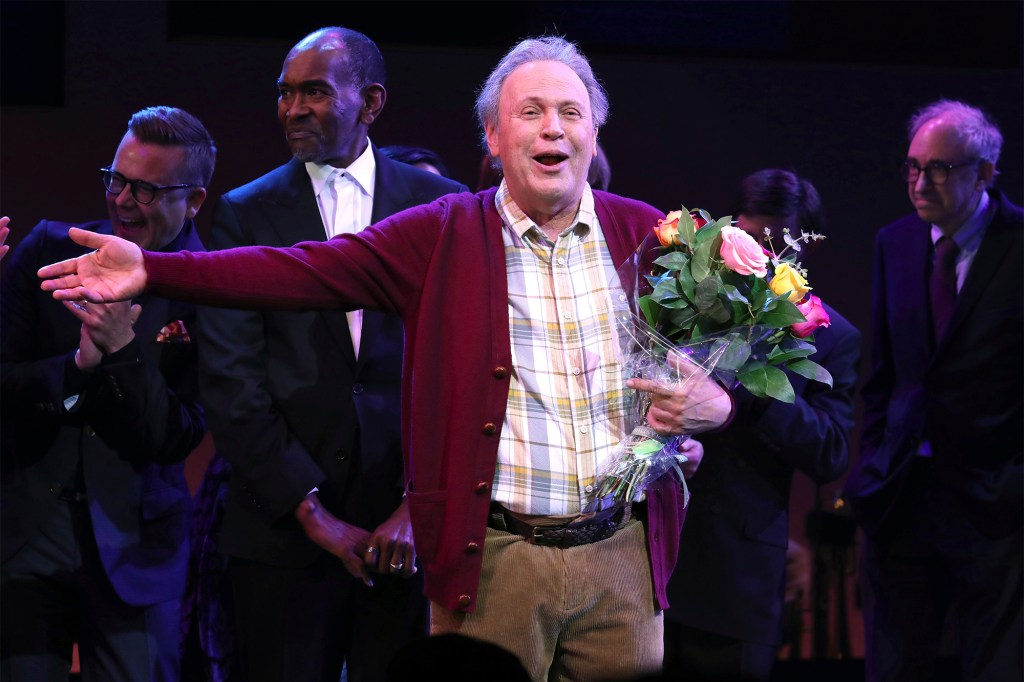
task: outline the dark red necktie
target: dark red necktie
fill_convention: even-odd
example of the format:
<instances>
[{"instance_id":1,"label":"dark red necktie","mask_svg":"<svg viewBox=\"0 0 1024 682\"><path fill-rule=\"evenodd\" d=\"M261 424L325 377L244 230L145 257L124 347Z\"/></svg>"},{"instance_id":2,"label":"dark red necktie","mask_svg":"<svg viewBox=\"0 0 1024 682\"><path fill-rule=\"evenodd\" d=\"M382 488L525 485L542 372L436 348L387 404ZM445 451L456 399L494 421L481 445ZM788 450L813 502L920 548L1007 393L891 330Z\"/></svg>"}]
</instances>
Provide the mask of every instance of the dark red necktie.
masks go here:
<instances>
[{"instance_id":1,"label":"dark red necktie","mask_svg":"<svg viewBox=\"0 0 1024 682\"><path fill-rule=\"evenodd\" d=\"M943 235L935 245L935 260L930 280L930 296L934 336L936 340L941 338L948 324L954 306L957 290L956 262L959 249L954 240Z\"/></svg>"}]
</instances>

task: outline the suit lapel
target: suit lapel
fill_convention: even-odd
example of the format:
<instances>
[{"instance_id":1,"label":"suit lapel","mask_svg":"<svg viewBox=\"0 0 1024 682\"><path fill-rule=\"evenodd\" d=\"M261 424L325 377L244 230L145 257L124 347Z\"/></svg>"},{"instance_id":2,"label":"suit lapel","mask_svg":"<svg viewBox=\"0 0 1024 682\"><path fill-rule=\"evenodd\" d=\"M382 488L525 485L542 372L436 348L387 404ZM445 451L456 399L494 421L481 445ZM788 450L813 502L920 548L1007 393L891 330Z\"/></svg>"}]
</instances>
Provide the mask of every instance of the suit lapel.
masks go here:
<instances>
[{"instance_id":1,"label":"suit lapel","mask_svg":"<svg viewBox=\"0 0 1024 682\"><path fill-rule=\"evenodd\" d=\"M988 228L971 265L963 286L957 297L950 321L947 336L954 332L957 325L963 322L972 308L982 296L991 280L1012 252L1011 246L1015 235L1012 230L1006 229L997 214Z\"/></svg>"},{"instance_id":2,"label":"suit lapel","mask_svg":"<svg viewBox=\"0 0 1024 682\"><path fill-rule=\"evenodd\" d=\"M896 251L890 250L890 256L898 259L898 263L886 265L888 285L886 284L888 304L901 311L895 318L902 321L897 333L906 339L914 339L920 358L921 340L925 340L930 355L934 349L930 318L929 279L931 252L930 227L918 218L914 217L914 225L907 238Z\"/></svg>"},{"instance_id":3,"label":"suit lapel","mask_svg":"<svg viewBox=\"0 0 1024 682\"><path fill-rule=\"evenodd\" d=\"M292 159L287 166L288 173L275 191L267 193L262 199L268 204L268 214L272 216L271 223L280 241L280 246L291 246L302 241L325 241L326 233L317 203L312 191L311 181L303 163Z\"/></svg>"},{"instance_id":4,"label":"suit lapel","mask_svg":"<svg viewBox=\"0 0 1024 682\"><path fill-rule=\"evenodd\" d=\"M398 162L380 154L376 147L372 147L376 166L376 173L371 220L371 224L376 223L391 215L407 208L414 204L412 191L407 180L399 171Z\"/></svg>"},{"instance_id":5,"label":"suit lapel","mask_svg":"<svg viewBox=\"0 0 1024 682\"><path fill-rule=\"evenodd\" d=\"M310 179L304 164L293 158L287 165L287 174L275 191L267 194L263 199L267 204L267 214L282 246L290 246L303 241L326 241L326 233L316 198L313 193ZM315 313L336 340L343 356L350 366L354 367L356 362L352 340L345 313L337 311L321 311Z\"/></svg>"}]
</instances>

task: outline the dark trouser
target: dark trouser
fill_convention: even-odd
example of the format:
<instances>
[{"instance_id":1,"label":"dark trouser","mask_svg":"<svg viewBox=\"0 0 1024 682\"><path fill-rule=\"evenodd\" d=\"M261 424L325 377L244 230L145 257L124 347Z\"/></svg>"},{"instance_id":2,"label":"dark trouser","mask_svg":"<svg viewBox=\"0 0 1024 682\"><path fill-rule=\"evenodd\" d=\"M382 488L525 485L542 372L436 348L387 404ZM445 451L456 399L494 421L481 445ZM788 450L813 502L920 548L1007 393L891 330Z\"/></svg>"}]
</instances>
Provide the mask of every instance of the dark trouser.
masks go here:
<instances>
[{"instance_id":1,"label":"dark trouser","mask_svg":"<svg viewBox=\"0 0 1024 682\"><path fill-rule=\"evenodd\" d=\"M778 647L760 643L746 642L665 620L665 671L664 678L668 680L718 682L766 682L770 679L773 666L777 655Z\"/></svg>"},{"instance_id":2,"label":"dark trouser","mask_svg":"<svg viewBox=\"0 0 1024 682\"><path fill-rule=\"evenodd\" d=\"M989 538L956 509L959 501L941 491L931 461L916 461L882 537L866 539L861 558L861 582L863 587L867 681L933 681L937 676L936 662L943 639L943 626L951 609L963 680L1019 681L1024 678L1024 628L1022 622L1024 537L1019 529L1005 537Z\"/></svg>"},{"instance_id":3,"label":"dark trouser","mask_svg":"<svg viewBox=\"0 0 1024 682\"><path fill-rule=\"evenodd\" d=\"M179 599L144 607L126 605L116 594L100 563L85 502L61 502L56 512L15 555L3 564L0 593L2 620L0 627L0 678L6 682L68 682L74 642L79 644L82 682L179 682Z\"/></svg>"},{"instance_id":4,"label":"dark trouser","mask_svg":"<svg viewBox=\"0 0 1024 682\"><path fill-rule=\"evenodd\" d=\"M426 634L428 619L427 603L422 594L422 574L418 573L408 580L373 574L374 585L371 589L349 575L339 559L324 552L311 566L299 568L275 567L231 557L228 570L234 598L235 621L242 680L249 682L338 682L345 663L348 682L379 682L384 679L387 666L396 649L411 639Z\"/></svg>"}]
</instances>

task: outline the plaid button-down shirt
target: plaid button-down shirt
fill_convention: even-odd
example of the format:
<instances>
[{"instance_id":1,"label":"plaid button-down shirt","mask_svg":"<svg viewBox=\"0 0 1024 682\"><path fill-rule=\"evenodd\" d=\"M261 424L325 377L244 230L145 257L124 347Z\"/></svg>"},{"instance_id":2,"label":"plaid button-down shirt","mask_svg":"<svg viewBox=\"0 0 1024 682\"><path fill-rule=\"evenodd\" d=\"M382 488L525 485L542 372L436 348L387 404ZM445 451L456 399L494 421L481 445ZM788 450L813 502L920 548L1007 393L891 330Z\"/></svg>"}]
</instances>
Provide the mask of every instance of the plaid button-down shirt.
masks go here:
<instances>
[{"instance_id":1,"label":"plaid button-down shirt","mask_svg":"<svg viewBox=\"0 0 1024 682\"><path fill-rule=\"evenodd\" d=\"M592 191L586 186L576 220L552 244L541 229L513 202L503 181L494 199L504 222L503 235L508 282L508 308L512 355L512 370L507 409L501 435L492 497L514 511L532 514L559 515L579 512L593 494L596 477L611 465L615 447L625 435L626 416L631 404L631 391L625 387L626 374L621 362L621 333L612 313L626 302L595 211Z\"/></svg>"}]
</instances>

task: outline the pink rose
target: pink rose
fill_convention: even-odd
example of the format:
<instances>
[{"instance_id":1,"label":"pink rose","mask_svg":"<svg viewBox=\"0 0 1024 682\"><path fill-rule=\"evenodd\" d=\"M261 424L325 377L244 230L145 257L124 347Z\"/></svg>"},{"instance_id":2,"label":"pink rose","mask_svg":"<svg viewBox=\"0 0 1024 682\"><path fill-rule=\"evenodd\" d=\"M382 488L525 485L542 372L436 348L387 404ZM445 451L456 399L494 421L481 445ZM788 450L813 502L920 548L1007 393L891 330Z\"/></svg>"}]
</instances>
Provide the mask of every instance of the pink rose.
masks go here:
<instances>
[{"instance_id":1,"label":"pink rose","mask_svg":"<svg viewBox=\"0 0 1024 682\"><path fill-rule=\"evenodd\" d=\"M805 338L810 335L819 327L830 327L830 321L829 315L822 305L819 297L811 294L806 301L796 306L806 318L805 322L795 324L791 326L791 330L794 336L801 338Z\"/></svg>"},{"instance_id":2,"label":"pink rose","mask_svg":"<svg viewBox=\"0 0 1024 682\"><path fill-rule=\"evenodd\" d=\"M747 233L741 229L730 226L723 226L721 230L722 241L720 254L726 266L735 272L742 275L755 275L762 278L766 276L768 259L760 245Z\"/></svg>"}]
</instances>

